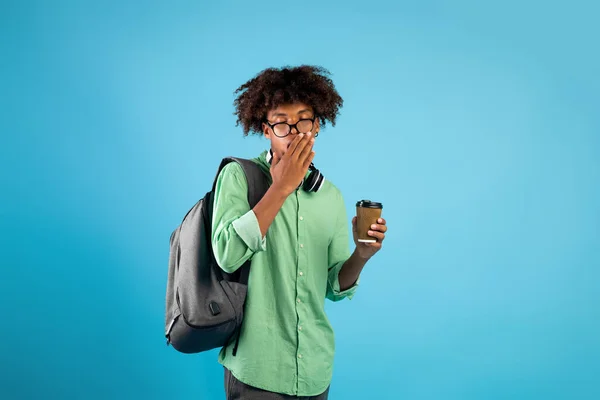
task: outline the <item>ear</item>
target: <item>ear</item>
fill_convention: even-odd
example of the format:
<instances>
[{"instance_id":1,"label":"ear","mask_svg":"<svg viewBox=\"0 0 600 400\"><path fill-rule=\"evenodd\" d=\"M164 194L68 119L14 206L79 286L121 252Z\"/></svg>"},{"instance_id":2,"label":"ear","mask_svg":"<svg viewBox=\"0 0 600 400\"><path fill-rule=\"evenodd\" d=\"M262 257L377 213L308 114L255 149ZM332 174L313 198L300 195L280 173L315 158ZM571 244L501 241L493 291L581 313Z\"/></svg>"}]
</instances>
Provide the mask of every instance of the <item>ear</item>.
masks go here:
<instances>
[{"instance_id":1,"label":"ear","mask_svg":"<svg viewBox=\"0 0 600 400\"><path fill-rule=\"evenodd\" d=\"M315 136L318 135L318 134L320 130L320 119L321 118L317 117L314 122L314 126Z\"/></svg>"},{"instance_id":2,"label":"ear","mask_svg":"<svg viewBox=\"0 0 600 400\"><path fill-rule=\"evenodd\" d=\"M263 132L264 136L268 139L270 139L270 132L269 128L266 123L263 122L262 125Z\"/></svg>"}]
</instances>

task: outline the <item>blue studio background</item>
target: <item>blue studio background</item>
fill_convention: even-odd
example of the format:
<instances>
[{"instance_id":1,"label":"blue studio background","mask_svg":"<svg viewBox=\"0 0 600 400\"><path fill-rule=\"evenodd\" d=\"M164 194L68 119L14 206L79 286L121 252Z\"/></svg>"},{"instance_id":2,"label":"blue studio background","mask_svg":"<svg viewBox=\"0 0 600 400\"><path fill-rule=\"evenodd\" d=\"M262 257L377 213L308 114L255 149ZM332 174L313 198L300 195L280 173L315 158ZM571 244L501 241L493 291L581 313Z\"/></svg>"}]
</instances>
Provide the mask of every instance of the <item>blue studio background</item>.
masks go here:
<instances>
[{"instance_id":1,"label":"blue studio background","mask_svg":"<svg viewBox=\"0 0 600 400\"><path fill-rule=\"evenodd\" d=\"M0 2L1 262L0 397L7 399L223 399L223 375L215 354L183 355L166 346L163 335L164 301L170 233L212 182L220 158L227 155L252 157L266 147L265 138L243 137L233 115L234 90L265 67L316 63L329 69L345 103L337 126L324 129L317 142L315 164L343 191L350 216L356 199L382 200L390 228L384 247L363 272L361 288L353 300L326 305L338 339L331 399L600 399L600 72L598 8L593 2L400 2L134 1L5 1Z\"/></svg>"}]
</instances>

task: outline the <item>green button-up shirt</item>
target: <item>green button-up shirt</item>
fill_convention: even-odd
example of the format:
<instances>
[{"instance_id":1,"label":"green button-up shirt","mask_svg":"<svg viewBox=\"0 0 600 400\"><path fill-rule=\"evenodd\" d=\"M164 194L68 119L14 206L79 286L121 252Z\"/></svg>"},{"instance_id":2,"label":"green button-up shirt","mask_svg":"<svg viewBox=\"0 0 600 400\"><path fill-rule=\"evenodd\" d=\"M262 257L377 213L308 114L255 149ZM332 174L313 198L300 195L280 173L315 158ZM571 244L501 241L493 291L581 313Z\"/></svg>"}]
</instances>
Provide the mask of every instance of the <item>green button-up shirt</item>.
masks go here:
<instances>
[{"instance_id":1,"label":"green button-up shirt","mask_svg":"<svg viewBox=\"0 0 600 400\"><path fill-rule=\"evenodd\" d=\"M359 281L345 291L340 290L338 274L345 261L350 257L349 226L344 201L339 189L326 180L319 192L309 193L301 189L295 191L288 197L268 230L266 237L262 237L256 216L249 206L247 198L248 187L242 168L236 163L229 163L218 176L215 193L212 232L212 244L217 261L224 271L233 272L251 257L251 264L245 312L237 354L232 356L233 341L219 352L219 362L231 371L234 376L247 384L270 391L299 396L317 395L326 390L331 381L334 355L334 332L324 310L325 298L335 301L352 297ZM270 178L266 151L253 160L261 166Z\"/></svg>"}]
</instances>

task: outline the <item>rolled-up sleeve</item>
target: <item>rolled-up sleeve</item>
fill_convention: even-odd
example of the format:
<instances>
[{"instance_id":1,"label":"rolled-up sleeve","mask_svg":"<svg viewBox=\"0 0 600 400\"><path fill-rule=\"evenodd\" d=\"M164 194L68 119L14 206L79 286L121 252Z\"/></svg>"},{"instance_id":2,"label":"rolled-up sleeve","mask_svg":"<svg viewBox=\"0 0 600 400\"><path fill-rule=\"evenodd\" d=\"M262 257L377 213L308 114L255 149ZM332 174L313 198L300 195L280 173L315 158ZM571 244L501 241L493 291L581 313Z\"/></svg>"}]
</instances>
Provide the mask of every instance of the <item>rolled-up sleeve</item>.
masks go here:
<instances>
[{"instance_id":1,"label":"rolled-up sleeve","mask_svg":"<svg viewBox=\"0 0 600 400\"><path fill-rule=\"evenodd\" d=\"M257 252L266 250L266 239L262 236L256 215L250 208L247 197L248 185L241 166L234 161L225 166L217 178L214 197L212 224L212 244L216 261L223 270L229 273L234 272Z\"/></svg>"},{"instance_id":2,"label":"rolled-up sleeve","mask_svg":"<svg viewBox=\"0 0 600 400\"><path fill-rule=\"evenodd\" d=\"M351 286L345 290L341 291L339 280L339 273L345 263L351 255L349 239L349 227L347 218L347 214L342 195L338 193L335 209L337 212L337 221L334 235L330 243L328 250L328 262L329 266L328 273L327 298L332 301L339 301L345 298L352 299L357 289L360 278Z\"/></svg>"}]
</instances>

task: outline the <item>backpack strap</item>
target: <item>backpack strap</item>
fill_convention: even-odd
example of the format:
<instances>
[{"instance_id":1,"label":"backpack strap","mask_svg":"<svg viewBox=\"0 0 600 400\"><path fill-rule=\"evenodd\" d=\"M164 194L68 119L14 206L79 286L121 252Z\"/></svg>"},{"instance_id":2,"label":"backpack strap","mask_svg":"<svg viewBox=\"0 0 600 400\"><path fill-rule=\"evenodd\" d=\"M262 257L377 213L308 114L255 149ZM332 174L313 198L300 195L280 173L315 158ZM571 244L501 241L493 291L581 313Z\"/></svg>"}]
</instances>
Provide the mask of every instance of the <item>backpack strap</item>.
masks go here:
<instances>
[{"instance_id":1,"label":"backpack strap","mask_svg":"<svg viewBox=\"0 0 600 400\"><path fill-rule=\"evenodd\" d=\"M251 210L260 201L270 186L265 173L254 161L241 158L231 157L230 159L239 163L242 167L246 176L248 187L248 200ZM250 262L248 261L243 267L240 272L240 283L248 285L250 267Z\"/></svg>"},{"instance_id":2,"label":"backpack strap","mask_svg":"<svg viewBox=\"0 0 600 400\"><path fill-rule=\"evenodd\" d=\"M237 157L224 157L218 169L217 177L225 166L231 162L237 162L242 168L246 177L248 189L248 202L251 209L260 201L268 189L270 184L266 174L257 163L251 160ZM247 261L240 269L239 282L246 285L248 284L250 261ZM217 178L215 178L213 186L213 191L215 190Z\"/></svg>"},{"instance_id":3,"label":"backpack strap","mask_svg":"<svg viewBox=\"0 0 600 400\"><path fill-rule=\"evenodd\" d=\"M242 167L246 176L249 191L248 194L248 199L250 208L254 208L264 195L269 187L269 182L265 173L254 161L241 158L231 157L228 159L238 162Z\"/></svg>"},{"instance_id":4,"label":"backpack strap","mask_svg":"<svg viewBox=\"0 0 600 400\"><path fill-rule=\"evenodd\" d=\"M248 201L251 209L260 201L268 189L270 184L267 176L263 170L254 161L247 159L235 157L224 157L218 169L217 174L213 182L212 192L215 190L218 176L224 167L231 162L237 162L242 168L245 174L248 185Z\"/></svg>"}]
</instances>

